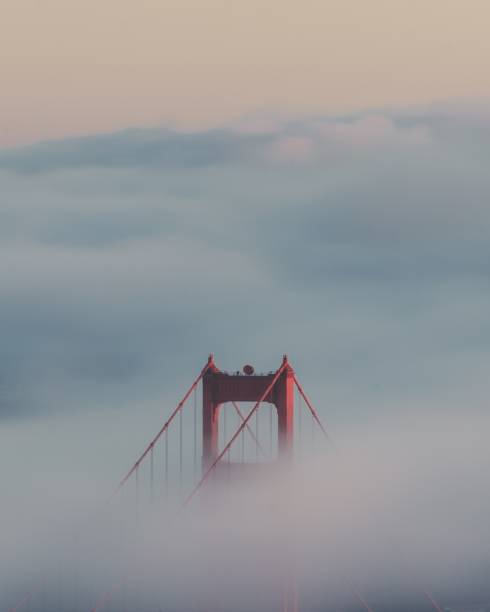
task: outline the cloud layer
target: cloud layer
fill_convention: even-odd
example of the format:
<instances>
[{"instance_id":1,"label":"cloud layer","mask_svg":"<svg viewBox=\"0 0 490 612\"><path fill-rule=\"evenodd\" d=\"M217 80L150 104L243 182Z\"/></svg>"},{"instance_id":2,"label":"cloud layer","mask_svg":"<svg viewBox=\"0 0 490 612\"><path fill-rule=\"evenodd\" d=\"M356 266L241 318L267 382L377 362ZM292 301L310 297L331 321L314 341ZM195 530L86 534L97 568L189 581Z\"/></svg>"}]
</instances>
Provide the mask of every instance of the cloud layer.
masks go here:
<instances>
[{"instance_id":1,"label":"cloud layer","mask_svg":"<svg viewBox=\"0 0 490 612\"><path fill-rule=\"evenodd\" d=\"M488 601L489 533L487 516L490 510L487 436L489 417L479 417L470 428L462 418L447 418L443 432L437 414L427 415L423 431L405 420L392 419L376 431L366 427L345 439L340 454L319 454L313 463L297 464L293 473L280 469L238 486L237 480L208 483L181 515L169 510L157 492L151 505L140 480L139 496L135 498L133 483L116 499L94 512L90 490L83 488L84 503L76 480L62 490L49 487L37 505L37 515L43 527L22 520L13 504L4 504L3 513L13 526L1 530L3 566L0 575L0 605L7 608L30 586L36 589L29 609L64 609L91 610L97 600L107 612L123 608L197 610L216 604L240 610L279 610L282 591L292 572L297 580L302 610L360 610L355 593L365 598L376 612L432 611L426 592L432 593L443 607ZM25 490L22 499L31 497Z\"/></svg>"},{"instance_id":2,"label":"cloud layer","mask_svg":"<svg viewBox=\"0 0 490 612\"><path fill-rule=\"evenodd\" d=\"M482 372L490 340L487 316L489 302L488 269L490 117L479 110L447 108L377 113L339 118L313 118L281 123L271 119L244 122L225 129L186 134L165 130L135 130L1 151L0 156L1 205L0 234L2 294L0 325L2 332L0 416L13 418L97 402L146 401L197 369L209 351L215 351L225 367L238 367L244 359L270 370L286 351L315 388L326 392L337 406L351 401L354 395L376 405L393 396L422 398L438 394L443 403L448 389L472 387L476 393L483 384Z\"/></svg>"}]
</instances>

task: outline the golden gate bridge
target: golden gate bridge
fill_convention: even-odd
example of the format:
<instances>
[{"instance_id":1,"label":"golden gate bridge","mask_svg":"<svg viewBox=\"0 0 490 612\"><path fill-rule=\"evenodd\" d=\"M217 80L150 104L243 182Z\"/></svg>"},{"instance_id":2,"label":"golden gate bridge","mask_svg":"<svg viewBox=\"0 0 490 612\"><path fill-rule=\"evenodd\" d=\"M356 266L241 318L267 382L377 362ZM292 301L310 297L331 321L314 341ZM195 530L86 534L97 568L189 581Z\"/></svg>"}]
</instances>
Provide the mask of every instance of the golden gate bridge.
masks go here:
<instances>
[{"instance_id":1,"label":"golden gate bridge","mask_svg":"<svg viewBox=\"0 0 490 612\"><path fill-rule=\"evenodd\" d=\"M314 406L306 393L286 355L278 369L264 374L257 374L251 365L244 366L242 371L230 372L219 370L212 354L200 372L162 426L150 441L117 486L109 500L110 504L128 489L132 489L138 508L143 487L148 490L151 505L158 500L174 508L181 515L207 487L211 496L217 493L216 484L251 482L269 465L277 464L287 468L306 454L314 458L318 431L322 440L333 444ZM299 612L301 608L300 590L293 563L285 562L273 612ZM120 597L128 578L124 572L113 584L96 595L86 612L100 612L126 608ZM36 604L36 600L48 600L42 589L50 589L46 580L27 592L10 608L8 612L28 611L44 607ZM374 612L372 607L355 586L349 586L353 600L366 612ZM444 611L428 589L421 588L421 592L433 610ZM165 602L161 602L157 612L165 607ZM248 411L243 408L252 405Z\"/></svg>"}]
</instances>

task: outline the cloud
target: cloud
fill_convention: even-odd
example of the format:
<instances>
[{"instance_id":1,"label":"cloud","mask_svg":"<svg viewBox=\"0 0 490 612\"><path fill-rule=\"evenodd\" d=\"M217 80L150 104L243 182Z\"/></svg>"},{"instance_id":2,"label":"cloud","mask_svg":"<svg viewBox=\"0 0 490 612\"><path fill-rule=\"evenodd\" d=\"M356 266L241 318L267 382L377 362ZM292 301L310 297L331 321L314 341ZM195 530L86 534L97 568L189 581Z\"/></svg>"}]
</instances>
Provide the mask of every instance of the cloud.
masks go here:
<instances>
[{"instance_id":1,"label":"cloud","mask_svg":"<svg viewBox=\"0 0 490 612\"><path fill-rule=\"evenodd\" d=\"M326 388L342 420L342 406L356 398L355 416L366 403L374 410L400 395L408 401L444 403L448 388L455 398L471 389L470 405L479 406L487 390L481 374L490 339L486 316L490 299L487 280L490 183L486 163L490 149L488 115L465 108L438 108L372 112L348 117L318 117L248 123L205 132L181 133L166 129L138 130L46 143L1 152L0 269L2 284L0 323L2 334L0 416L14 418L110 403L127 405L154 400L167 388L175 393L212 349L233 368L248 360L267 370L287 351L321 398Z\"/></svg>"},{"instance_id":2,"label":"cloud","mask_svg":"<svg viewBox=\"0 0 490 612\"><path fill-rule=\"evenodd\" d=\"M256 480L209 483L181 515L166 503L162 489L156 486L151 504L141 470L139 495L132 484L110 504L96 510L90 489L75 479L44 478L41 482L46 494L37 504L37 524L28 523L29 513L16 510L18 504L6 503L3 513L10 526L5 521L0 535L9 563L0 574L0 604L10 607L28 585L37 587L30 609L48 600L54 609L66 608L71 600L87 611L108 592L109 596L102 609L118 607L193 609L196 603L219 601L237 609L277 609L285 577L294 572L298 583L302 610L316 610L327 604L347 610L358 609L353 591L360 593L379 612L432 609L424 592L428 588L443 606L485 602L490 594L487 580L490 500L488 493L488 416L479 416L470 428L463 417L448 417L442 430L437 413L427 413L423 429L408 416L356 428L344 439L339 454L320 453L313 462L297 463L293 472L276 466ZM155 463L156 483L160 482L162 467ZM20 498L24 502L33 494L25 489Z\"/></svg>"},{"instance_id":3,"label":"cloud","mask_svg":"<svg viewBox=\"0 0 490 612\"><path fill-rule=\"evenodd\" d=\"M272 143L265 156L272 162L276 161L280 163L288 162L305 163L312 159L314 152L314 144L311 139L303 137L285 137L279 139Z\"/></svg>"},{"instance_id":4,"label":"cloud","mask_svg":"<svg viewBox=\"0 0 490 612\"><path fill-rule=\"evenodd\" d=\"M131 129L117 133L69 139L44 143L3 151L0 157L0 167L20 173L38 173L55 171L60 169L102 167L134 168L157 168L196 167L224 163L231 160L241 152L227 131L221 130L191 134L177 133L170 130L160 129L149 130Z\"/></svg>"}]
</instances>

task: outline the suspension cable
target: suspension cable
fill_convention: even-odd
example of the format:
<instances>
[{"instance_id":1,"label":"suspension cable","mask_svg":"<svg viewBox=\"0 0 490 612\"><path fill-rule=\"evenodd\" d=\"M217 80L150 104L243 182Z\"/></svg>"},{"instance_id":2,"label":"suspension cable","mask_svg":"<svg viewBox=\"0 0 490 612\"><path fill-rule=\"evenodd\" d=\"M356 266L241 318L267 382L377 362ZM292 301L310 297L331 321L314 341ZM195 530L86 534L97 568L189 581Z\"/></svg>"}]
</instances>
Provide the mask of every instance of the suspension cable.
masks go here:
<instances>
[{"instance_id":1,"label":"suspension cable","mask_svg":"<svg viewBox=\"0 0 490 612\"><path fill-rule=\"evenodd\" d=\"M204 375L213 364L211 356L210 358L198 376L170 416L156 435L148 445L144 451L140 456L126 475L120 482L113 494L114 496L116 494L133 474L158 440L167 429L174 418L179 412L180 412L188 398L201 380Z\"/></svg>"},{"instance_id":2,"label":"suspension cable","mask_svg":"<svg viewBox=\"0 0 490 612\"><path fill-rule=\"evenodd\" d=\"M333 442L328 434L325 429L319 417L317 412L308 398L303 389L296 376L294 374L294 381L300 393L308 407L314 419L320 428L324 435L327 440L334 446Z\"/></svg>"},{"instance_id":3,"label":"suspension cable","mask_svg":"<svg viewBox=\"0 0 490 612\"><path fill-rule=\"evenodd\" d=\"M433 596L425 588L423 591L425 595L431 604L433 608L439 612L443 612L442 608L439 605Z\"/></svg>"},{"instance_id":4,"label":"suspension cable","mask_svg":"<svg viewBox=\"0 0 490 612\"><path fill-rule=\"evenodd\" d=\"M369 606L365 599L364 600L360 594L356 591L356 590L352 589L351 590L356 599L360 602L364 609L368 612L373 612L372 608Z\"/></svg>"}]
</instances>

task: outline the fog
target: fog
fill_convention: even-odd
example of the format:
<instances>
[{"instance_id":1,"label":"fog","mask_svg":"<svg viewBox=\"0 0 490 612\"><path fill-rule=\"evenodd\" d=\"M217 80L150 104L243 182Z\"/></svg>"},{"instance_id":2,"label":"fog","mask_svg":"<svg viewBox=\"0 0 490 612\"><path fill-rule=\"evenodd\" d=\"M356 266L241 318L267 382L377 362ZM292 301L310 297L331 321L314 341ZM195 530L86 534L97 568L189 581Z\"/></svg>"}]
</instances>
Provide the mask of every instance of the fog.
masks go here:
<instances>
[{"instance_id":1,"label":"fog","mask_svg":"<svg viewBox=\"0 0 490 612\"><path fill-rule=\"evenodd\" d=\"M487 575L490 568L490 498L488 433L490 424L488 416L470 420L427 413L423 419L394 419L350 430L337 444L338 449L317 443L317 456L290 466L261 467L253 477L207 482L183 511L157 493L151 504L147 491L123 491L108 503L94 496L95 487L80 490L78 481L51 484L40 496L26 490L21 514L10 504L3 508L1 539L2 544L1 603L7 610L24 591L35 588L28 610L90 610L98 600L104 609L178 610L227 609L245 610L278 609L285 578L295 573L302 610L361 609L353 593L359 593L376 610L431 610L425 591L431 592L441 605L484 602L490 598Z\"/></svg>"}]
</instances>

